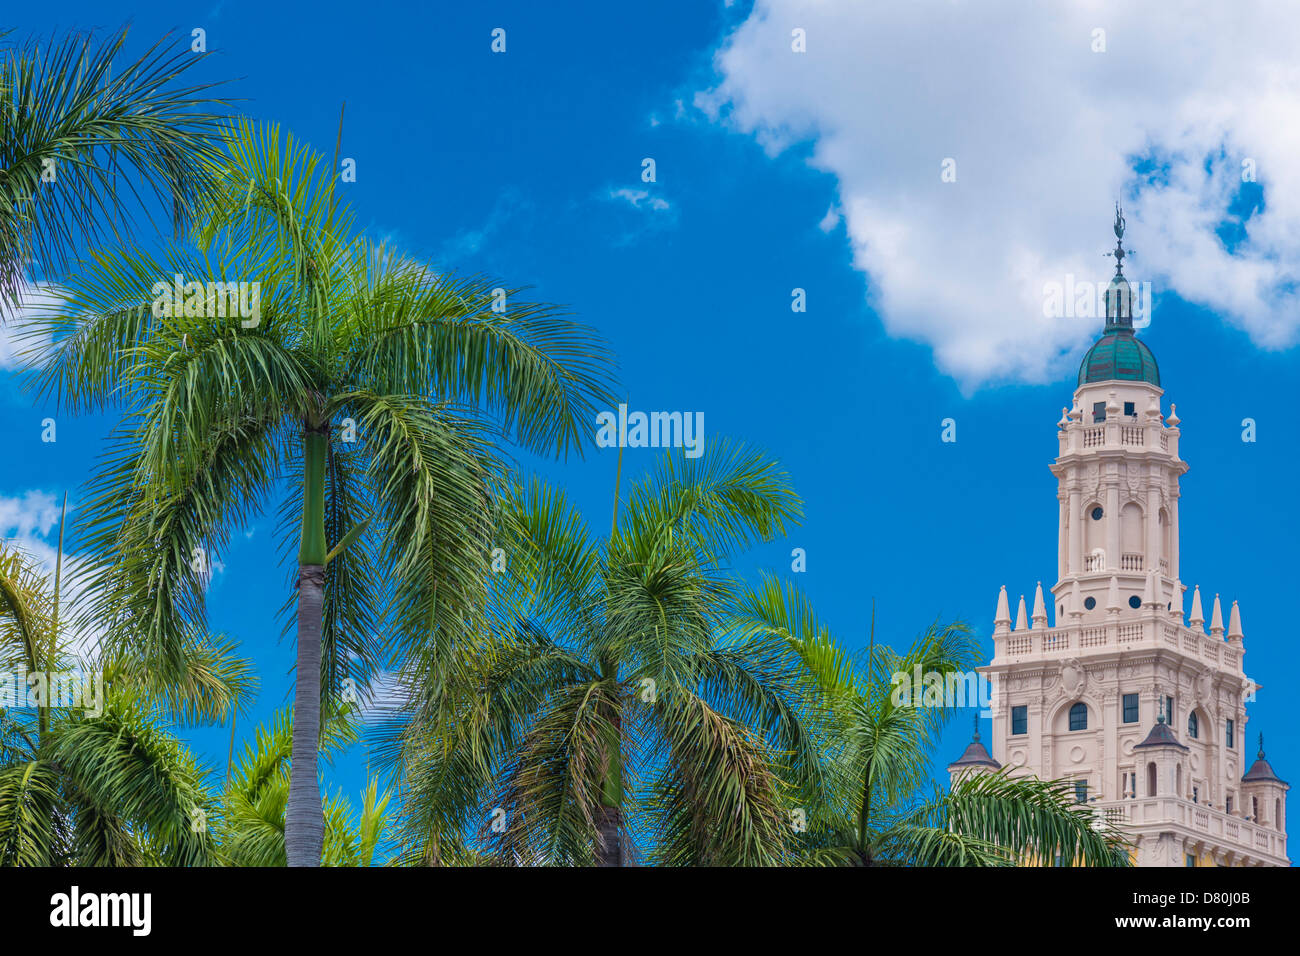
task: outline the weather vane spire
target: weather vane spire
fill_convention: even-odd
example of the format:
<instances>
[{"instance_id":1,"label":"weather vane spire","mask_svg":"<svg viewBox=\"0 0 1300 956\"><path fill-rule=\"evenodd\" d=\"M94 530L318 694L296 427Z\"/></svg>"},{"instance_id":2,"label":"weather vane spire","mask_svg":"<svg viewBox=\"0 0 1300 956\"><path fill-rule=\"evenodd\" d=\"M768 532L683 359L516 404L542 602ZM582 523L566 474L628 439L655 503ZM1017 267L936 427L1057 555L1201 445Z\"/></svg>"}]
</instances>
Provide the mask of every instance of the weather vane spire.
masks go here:
<instances>
[{"instance_id":1,"label":"weather vane spire","mask_svg":"<svg viewBox=\"0 0 1300 956\"><path fill-rule=\"evenodd\" d=\"M1116 201L1115 212L1115 222L1113 228L1116 238L1116 246L1114 251L1104 254L1116 258L1116 276L1122 276L1123 259L1128 255L1133 255L1132 251L1126 251L1122 245L1122 241L1126 225L1126 221L1123 216L1121 206Z\"/></svg>"}]
</instances>

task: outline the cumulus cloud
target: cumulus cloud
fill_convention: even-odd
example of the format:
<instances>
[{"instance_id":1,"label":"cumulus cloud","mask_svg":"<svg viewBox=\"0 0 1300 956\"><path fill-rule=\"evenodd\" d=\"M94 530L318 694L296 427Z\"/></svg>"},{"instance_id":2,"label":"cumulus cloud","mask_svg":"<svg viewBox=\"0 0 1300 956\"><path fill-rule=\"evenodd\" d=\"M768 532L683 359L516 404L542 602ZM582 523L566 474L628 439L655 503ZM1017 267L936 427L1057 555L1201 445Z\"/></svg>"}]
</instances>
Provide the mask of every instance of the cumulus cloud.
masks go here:
<instances>
[{"instance_id":1,"label":"cumulus cloud","mask_svg":"<svg viewBox=\"0 0 1300 956\"><path fill-rule=\"evenodd\" d=\"M56 287L50 284L26 282L20 286L20 305L14 311L5 313L0 321L0 370L18 370L25 364L21 357L23 351L47 343L29 338L23 338L23 328L26 321L32 316L48 310L58 301L55 291Z\"/></svg>"},{"instance_id":2,"label":"cumulus cloud","mask_svg":"<svg viewBox=\"0 0 1300 956\"><path fill-rule=\"evenodd\" d=\"M1113 269L1100 254L1111 244L1112 200L1123 199L1129 228L1126 243L1140 252L1125 271L1161 294L1167 290L1214 310L1264 348L1288 348L1300 337L1296 276L1300 262L1300 68L1294 53L1300 34L1300 8L1259 1L1140 4L1063 0L1052 4L940 2L862 3L855 0L759 0L714 54L715 82L695 96L695 105L711 118L756 139L772 155L808 143L810 165L834 176L855 264L867 277L868 297L891 335L929 344L939 367L969 388L991 381L1049 381L1062 374L1098 329L1096 320L1046 316L1045 284L1105 280ZM806 53L792 52L792 30L806 32ZM943 163L952 159L956 181L942 182Z\"/></svg>"},{"instance_id":3,"label":"cumulus cloud","mask_svg":"<svg viewBox=\"0 0 1300 956\"><path fill-rule=\"evenodd\" d=\"M42 490L28 490L15 496L0 495L0 542L6 549L16 549L28 557L52 581L58 558L58 532L62 503L61 498ZM64 552L62 565L61 618L65 624L73 619L83 603L85 595L76 575L86 561L85 555ZM71 653L85 660L92 659L101 634L97 629L92 632L72 635Z\"/></svg>"}]
</instances>

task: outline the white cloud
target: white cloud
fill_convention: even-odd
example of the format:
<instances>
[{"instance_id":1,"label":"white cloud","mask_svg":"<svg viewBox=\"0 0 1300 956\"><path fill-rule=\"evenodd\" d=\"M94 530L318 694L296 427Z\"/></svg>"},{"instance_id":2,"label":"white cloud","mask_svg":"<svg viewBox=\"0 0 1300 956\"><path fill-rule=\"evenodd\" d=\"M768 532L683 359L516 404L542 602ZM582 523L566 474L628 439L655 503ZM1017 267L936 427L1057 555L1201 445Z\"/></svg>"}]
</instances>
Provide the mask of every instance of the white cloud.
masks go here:
<instances>
[{"instance_id":1,"label":"white cloud","mask_svg":"<svg viewBox=\"0 0 1300 956\"><path fill-rule=\"evenodd\" d=\"M62 504L61 498L42 490L28 490L16 496L0 496L0 543L6 548L15 548L29 557L41 571L52 579L57 565L59 522ZM84 591L75 578L86 559L84 555L72 554L65 551L62 564L61 621L66 624L74 618L84 599ZM91 659L101 634L97 631L73 635L72 653L84 659ZM72 510L69 505L69 525Z\"/></svg>"},{"instance_id":2,"label":"white cloud","mask_svg":"<svg viewBox=\"0 0 1300 956\"><path fill-rule=\"evenodd\" d=\"M637 209L648 209L656 212L669 210L670 205L665 199L654 197L646 190L620 188L609 190L609 199L623 201Z\"/></svg>"},{"instance_id":3,"label":"white cloud","mask_svg":"<svg viewBox=\"0 0 1300 956\"><path fill-rule=\"evenodd\" d=\"M1264 348L1285 348L1300 339L1300 162L1300 64L1295 60L1300 8L1253 0L1235 3L955 2L862 3L855 0L759 0L714 56L718 82L694 101L709 116L755 137L772 156L800 142L811 142L810 164L835 176L856 266L868 276L869 297L890 334L930 344L938 366L969 388L991 380L1047 381L1062 374L1097 331L1097 321L1044 317L1044 283L1106 280L1113 264L1099 255L1109 246L1113 199L1125 198L1129 244L1140 253L1125 272L1219 312ZM1266 207L1245 222L1245 239L1230 252L1215 234L1241 185L1242 161L1254 160ZM807 53L791 52L791 30L806 30ZM956 160L957 182L941 182L941 163ZM1097 28L1105 30L1106 52L1092 52ZM1144 158L1155 165L1152 177L1133 170Z\"/></svg>"},{"instance_id":4,"label":"white cloud","mask_svg":"<svg viewBox=\"0 0 1300 956\"><path fill-rule=\"evenodd\" d=\"M49 493L38 490L29 490L16 497L0 496L0 534L3 538L32 543L43 541L45 537L56 531L60 515L61 501Z\"/></svg>"},{"instance_id":5,"label":"white cloud","mask_svg":"<svg viewBox=\"0 0 1300 956\"><path fill-rule=\"evenodd\" d=\"M55 286L49 284L24 282L20 289L20 306L11 314L6 314L0 322L0 370L16 370L22 368L25 363L20 356L23 351L48 343L48 339L21 338L24 323L33 316L49 308L57 299L54 293Z\"/></svg>"},{"instance_id":6,"label":"white cloud","mask_svg":"<svg viewBox=\"0 0 1300 956\"><path fill-rule=\"evenodd\" d=\"M460 230L444 243L438 257L438 262L454 266L463 259L477 254L500 233L504 225L514 217L528 210L530 206L515 189L506 188L497 198L486 219L478 227Z\"/></svg>"},{"instance_id":7,"label":"white cloud","mask_svg":"<svg viewBox=\"0 0 1300 956\"><path fill-rule=\"evenodd\" d=\"M818 224L818 228L825 233L831 232L840 223L842 216L840 209L835 204L831 204L822 219Z\"/></svg>"},{"instance_id":8,"label":"white cloud","mask_svg":"<svg viewBox=\"0 0 1300 956\"><path fill-rule=\"evenodd\" d=\"M363 723L375 724L399 718L403 711L408 709L411 691L403 681L397 671L381 670L372 674L367 688L359 689L361 699L358 703L359 717Z\"/></svg>"}]
</instances>

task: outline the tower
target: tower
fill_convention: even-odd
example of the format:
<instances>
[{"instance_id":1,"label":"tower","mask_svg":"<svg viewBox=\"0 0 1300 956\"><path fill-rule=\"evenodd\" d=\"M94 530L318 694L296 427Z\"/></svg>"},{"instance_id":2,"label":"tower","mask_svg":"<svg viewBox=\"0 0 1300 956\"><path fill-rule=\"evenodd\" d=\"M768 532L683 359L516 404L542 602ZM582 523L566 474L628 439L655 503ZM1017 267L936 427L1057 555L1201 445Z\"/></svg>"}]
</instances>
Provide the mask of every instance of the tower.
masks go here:
<instances>
[{"instance_id":1,"label":"tower","mask_svg":"<svg viewBox=\"0 0 1300 956\"><path fill-rule=\"evenodd\" d=\"M1287 789L1261 755L1245 774L1245 705L1256 689L1243 672L1244 640L1236 601L1225 634L1220 597L1214 594L1208 635L1199 588L1194 588L1190 617L1183 621L1185 587L1180 576L1179 482L1188 469L1180 454L1180 421L1172 404L1165 416L1160 372L1153 353L1135 334L1133 289L1123 273L1125 220L1116 207L1115 274L1104 293L1105 326L1081 363L1071 406L1057 423L1058 455L1050 469L1057 479L1058 521L1057 581L1050 589L1055 622L1050 625L1041 584L1036 588L1033 617L1026 623L1023 599L1013 628L1005 588L999 594L993 634L994 657L983 669L994 685L992 753L981 767L1068 781L1074 796L1119 826L1134 844L1137 865L1287 865L1284 796ZM964 770L965 756L948 769Z\"/></svg>"}]
</instances>

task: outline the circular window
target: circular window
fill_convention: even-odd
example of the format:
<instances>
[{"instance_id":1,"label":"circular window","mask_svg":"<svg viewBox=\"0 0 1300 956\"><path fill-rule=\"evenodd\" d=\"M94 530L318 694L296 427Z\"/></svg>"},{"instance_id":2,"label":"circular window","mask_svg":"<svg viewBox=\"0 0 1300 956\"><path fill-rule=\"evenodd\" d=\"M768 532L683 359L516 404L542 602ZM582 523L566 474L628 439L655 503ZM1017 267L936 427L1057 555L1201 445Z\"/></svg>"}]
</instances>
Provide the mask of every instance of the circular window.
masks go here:
<instances>
[{"instance_id":1,"label":"circular window","mask_svg":"<svg viewBox=\"0 0 1300 956\"><path fill-rule=\"evenodd\" d=\"M1090 596L1085 599L1084 605L1087 610L1091 610L1095 608L1096 604L1096 599Z\"/></svg>"},{"instance_id":2,"label":"circular window","mask_svg":"<svg viewBox=\"0 0 1300 956\"><path fill-rule=\"evenodd\" d=\"M1141 608L1141 598L1136 595L1131 595L1128 602L1131 608L1136 609Z\"/></svg>"},{"instance_id":3,"label":"circular window","mask_svg":"<svg viewBox=\"0 0 1300 956\"><path fill-rule=\"evenodd\" d=\"M1103 516L1103 509L1099 506L1093 508L1091 512L1091 516L1093 520L1100 520Z\"/></svg>"}]
</instances>

